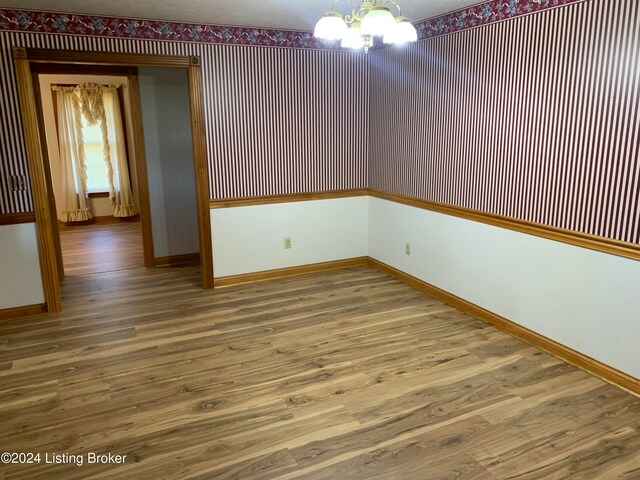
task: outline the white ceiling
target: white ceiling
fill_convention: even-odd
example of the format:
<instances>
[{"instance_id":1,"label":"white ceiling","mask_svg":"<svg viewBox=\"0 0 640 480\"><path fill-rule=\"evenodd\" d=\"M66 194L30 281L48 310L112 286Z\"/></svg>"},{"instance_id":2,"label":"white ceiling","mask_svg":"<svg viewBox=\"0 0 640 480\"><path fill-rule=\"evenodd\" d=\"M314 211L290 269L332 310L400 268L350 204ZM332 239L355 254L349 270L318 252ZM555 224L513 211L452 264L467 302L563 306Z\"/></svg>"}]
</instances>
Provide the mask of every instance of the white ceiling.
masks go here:
<instances>
[{"instance_id":1,"label":"white ceiling","mask_svg":"<svg viewBox=\"0 0 640 480\"><path fill-rule=\"evenodd\" d=\"M317 20L324 12L330 10L332 0L0 0L0 8L13 8L113 16L129 18L139 18L225 25L250 26L311 31ZM398 0L402 9L402 14L414 22L446 13L479 3L478 0ZM336 9L342 13L350 13L350 5L348 0L338 0Z\"/></svg>"}]
</instances>

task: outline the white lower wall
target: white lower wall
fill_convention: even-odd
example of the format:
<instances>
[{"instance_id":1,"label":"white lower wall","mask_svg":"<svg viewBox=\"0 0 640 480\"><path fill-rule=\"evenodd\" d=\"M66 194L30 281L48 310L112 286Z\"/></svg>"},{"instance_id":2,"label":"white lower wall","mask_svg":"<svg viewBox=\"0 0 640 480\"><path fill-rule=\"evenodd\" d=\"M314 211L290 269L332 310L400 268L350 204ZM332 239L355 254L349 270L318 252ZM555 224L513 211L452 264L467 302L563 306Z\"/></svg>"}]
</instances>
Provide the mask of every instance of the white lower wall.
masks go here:
<instances>
[{"instance_id":1,"label":"white lower wall","mask_svg":"<svg viewBox=\"0 0 640 480\"><path fill-rule=\"evenodd\" d=\"M35 223L20 224L0 226L0 309L10 308L44 303L44 298L37 243L37 236Z\"/></svg>"},{"instance_id":2,"label":"white lower wall","mask_svg":"<svg viewBox=\"0 0 640 480\"><path fill-rule=\"evenodd\" d=\"M211 219L215 278L219 277L338 260L368 255L368 196L355 197L227 208L211 209ZM292 239L292 249L284 249L284 240L287 236Z\"/></svg>"},{"instance_id":3,"label":"white lower wall","mask_svg":"<svg viewBox=\"0 0 640 480\"><path fill-rule=\"evenodd\" d=\"M637 351L640 340L640 262L479 223L371 197L369 255L374 258L460 297L604 363L636 377L640 377L640 356ZM404 254L407 241L411 244L411 256Z\"/></svg>"},{"instance_id":4,"label":"white lower wall","mask_svg":"<svg viewBox=\"0 0 640 480\"><path fill-rule=\"evenodd\" d=\"M368 255L633 376L640 377L640 357L637 352L640 341L640 262L375 198L354 197L349 198L218 209L211 210L215 276L219 277L356 257ZM39 264L35 224L0 225L0 309L44 303ZM292 237L292 249L284 250L284 237ZM411 256L404 255L406 242L411 243Z\"/></svg>"}]
</instances>

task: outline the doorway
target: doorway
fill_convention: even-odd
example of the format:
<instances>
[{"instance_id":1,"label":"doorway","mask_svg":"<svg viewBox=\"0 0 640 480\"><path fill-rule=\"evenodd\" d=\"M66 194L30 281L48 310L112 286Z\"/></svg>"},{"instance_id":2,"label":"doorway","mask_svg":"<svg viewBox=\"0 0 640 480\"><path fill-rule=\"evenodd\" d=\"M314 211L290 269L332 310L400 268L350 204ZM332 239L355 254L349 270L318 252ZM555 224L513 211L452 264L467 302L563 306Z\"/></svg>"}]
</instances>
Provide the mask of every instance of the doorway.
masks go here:
<instances>
[{"instance_id":1,"label":"doorway","mask_svg":"<svg viewBox=\"0 0 640 480\"><path fill-rule=\"evenodd\" d=\"M45 134L47 174L51 179L53 194L49 196L58 225L60 258L59 267L65 276L87 275L144 266L144 247L138 206L140 202L131 120L131 100L128 77L136 74L136 69L44 63L32 66L42 127ZM65 206L70 194L72 199L79 192L75 190L64 193L81 179L67 177L76 170L71 167L71 158L62 158L60 144L65 135L60 135L63 95L78 95L84 87L99 92L101 88L109 89L111 98L118 95L118 101L104 104L112 121L99 120L90 125L81 108L68 114L77 117L82 144L85 179L82 189L88 193L83 203L87 208L82 213L82 219L75 218L71 222ZM114 189L113 180L125 179L129 206L126 210L119 207L115 209L109 193ZM109 160L105 162L105 139L101 133L102 121L111 126L105 132L110 140ZM122 129L122 135L114 135L115 117ZM114 155L121 155L125 166L119 165ZM108 163L114 173L110 179ZM66 155L73 155L68 149Z\"/></svg>"},{"instance_id":2,"label":"doorway","mask_svg":"<svg viewBox=\"0 0 640 480\"><path fill-rule=\"evenodd\" d=\"M63 276L61 252L51 184L42 118L38 115L36 73L44 65L70 65L90 69L98 67L161 67L181 69L186 73L188 106L195 185L196 220L198 231L198 242L202 288L213 287L212 254L209 209L209 180L204 128L204 119L200 65L199 58L193 57L104 53L14 48L14 58L25 136L25 141L35 207L41 269L46 302L49 313L61 311L59 282ZM140 206L144 247L144 262L146 266L156 266L156 258L153 254L153 239L148 191L144 192L148 185L145 167L136 159L137 180L140 191ZM129 75L132 98L133 149L137 159L145 159L144 137L137 75Z\"/></svg>"}]
</instances>

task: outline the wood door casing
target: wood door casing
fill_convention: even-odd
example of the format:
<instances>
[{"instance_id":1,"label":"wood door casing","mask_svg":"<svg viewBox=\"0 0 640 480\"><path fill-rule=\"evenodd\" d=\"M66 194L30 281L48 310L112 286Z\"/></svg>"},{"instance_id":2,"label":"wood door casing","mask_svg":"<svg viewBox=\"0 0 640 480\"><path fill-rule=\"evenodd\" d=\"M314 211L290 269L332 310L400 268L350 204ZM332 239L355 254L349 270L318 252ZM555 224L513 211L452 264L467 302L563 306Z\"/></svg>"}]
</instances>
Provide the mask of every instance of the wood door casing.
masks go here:
<instances>
[{"instance_id":1,"label":"wood door casing","mask_svg":"<svg viewBox=\"0 0 640 480\"><path fill-rule=\"evenodd\" d=\"M59 249L56 245L56 225L49 196L51 191L47 184L46 161L41 136L42 127L37 104L31 65L58 64L90 66L129 67L143 66L185 68L188 72L196 192L198 215L201 273L202 288L213 288L213 269L209 204L209 167L206 155L206 141L200 61L198 57L92 52L14 47L13 52L20 103L21 112L38 235L39 254L45 300L49 312L54 313L61 311L61 303L59 282L61 265L57 258ZM136 144L136 168L141 163L137 152L144 152L144 147ZM133 130L143 131L141 126ZM137 102L131 101L132 107Z\"/></svg>"}]
</instances>

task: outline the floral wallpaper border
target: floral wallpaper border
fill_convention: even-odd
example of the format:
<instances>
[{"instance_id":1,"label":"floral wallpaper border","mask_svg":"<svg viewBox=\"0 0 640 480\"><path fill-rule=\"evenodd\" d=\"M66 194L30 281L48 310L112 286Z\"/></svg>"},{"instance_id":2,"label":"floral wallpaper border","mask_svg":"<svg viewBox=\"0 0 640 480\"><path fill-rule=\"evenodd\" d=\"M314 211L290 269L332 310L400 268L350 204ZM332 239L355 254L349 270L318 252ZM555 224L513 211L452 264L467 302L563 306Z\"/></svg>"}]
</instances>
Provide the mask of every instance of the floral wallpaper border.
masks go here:
<instances>
[{"instance_id":1,"label":"floral wallpaper border","mask_svg":"<svg viewBox=\"0 0 640 480\"><path fill-rule=\"evenodd\" d=\"M306 48L325 48L324 44L315 39L310 32L293 31L259 28L183 23L179 22L139 19L134 19L78 14L9 9L0 9L0 31L11 31L94 36L118 38L204 43Z\"/></svg>"},{"instance_id":2,"label":"floral wallpaper border","mask_svg":"<svg viewBox=\"0 0 640 480\"><path fill-rule=\"evenodd\" d=\"M311 49L340 48L334 44L326 44L315 39L310 32L244 27L183 23L179 22L110 17L67 13L44 12L14 9L0 9L0 31L8 31L61 34L187 42L263 46ZM441 16L421 21L415 24L419 40L452 33L548 9L584 1L586 0L493 0Z\"/></svg>"},{"instance_id":3,"label":"floral wallpaper border","mask_svg":"<svg viewBox=\"0 0 640 480\"><path fill-rule=\"evenodd\" d=\"M545 10L582 2L588 0L492 0L434 18L424 20L414 23L417 31L419 40L449 34L498 22L538 12Z\"/></svg>"}]
</instances>

